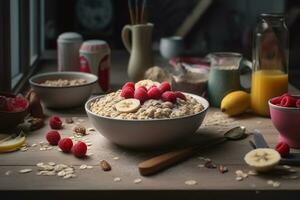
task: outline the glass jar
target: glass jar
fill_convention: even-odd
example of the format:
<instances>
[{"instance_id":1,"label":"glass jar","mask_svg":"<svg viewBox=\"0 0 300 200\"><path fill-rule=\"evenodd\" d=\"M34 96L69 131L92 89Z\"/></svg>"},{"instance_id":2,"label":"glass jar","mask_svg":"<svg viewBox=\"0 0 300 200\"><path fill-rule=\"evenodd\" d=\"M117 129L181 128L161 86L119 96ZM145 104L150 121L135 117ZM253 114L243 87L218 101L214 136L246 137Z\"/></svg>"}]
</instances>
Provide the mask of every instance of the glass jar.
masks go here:
<instances>
[{"instance_id":1,"label":"glass jar","mask_svg":"<svg viewBox=\"0 0 300 200\"><path fill-rule=\"evenodd\" d=\"M261 14L254 35L253 53L253 69L252 76L251 99L252 110L256 113L263 116L269 116L268 100L273 97L282 95L288 91L288 74L289 52L289 45L288 30L286 25L284 16L281 14Z\"/></svg>"}]
</instances>

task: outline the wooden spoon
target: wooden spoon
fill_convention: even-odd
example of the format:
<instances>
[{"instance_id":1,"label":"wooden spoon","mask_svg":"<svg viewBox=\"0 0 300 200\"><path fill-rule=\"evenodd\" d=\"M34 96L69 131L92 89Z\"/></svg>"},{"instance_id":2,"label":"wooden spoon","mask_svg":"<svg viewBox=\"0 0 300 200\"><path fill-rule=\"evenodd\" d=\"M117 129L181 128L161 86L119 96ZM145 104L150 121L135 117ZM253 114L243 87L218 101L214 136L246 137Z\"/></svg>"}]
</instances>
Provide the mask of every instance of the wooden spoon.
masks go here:
<instances>
[{"instance_id":1,"label":"wooden spoon","mask_svg":"<svg viewBox=\"0 0 300 200\"><path fill-rule=\"evenodd\" d=\"M205 145L201 145L201 146L198 145L182 149L176 150L157 156L145 161L141 162L138 166L139 171L141 175L146 176L152 175L162 170L172 166L177 163L181 161L185 160L193 155L199 151L215 145L217 145L229 140L238 140L242 139L246 137L245 131L245 127L241 126L230 129L222 137L214 140Z\"/></svg>"}]
</instances>

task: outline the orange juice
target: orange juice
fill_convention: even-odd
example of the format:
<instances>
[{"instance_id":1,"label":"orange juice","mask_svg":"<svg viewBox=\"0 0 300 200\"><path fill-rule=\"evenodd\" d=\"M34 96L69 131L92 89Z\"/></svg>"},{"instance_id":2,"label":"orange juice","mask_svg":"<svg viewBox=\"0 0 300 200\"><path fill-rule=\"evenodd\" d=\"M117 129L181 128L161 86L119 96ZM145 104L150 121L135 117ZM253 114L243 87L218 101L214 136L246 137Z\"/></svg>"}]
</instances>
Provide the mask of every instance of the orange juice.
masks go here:
<instances>
[{"instance_id":1,"label":"orange juice","mask_svg":"<svg viewBox=\"0 0 300 200\"><path fill-rule=\"evenodd\" d=\"M283 72L279 70L259 70L252 73L252 77L251 98L251 102L252 110L256 113L263 116L270 116L269 111L268 100L273 97L282 95L282 94L287 92L288 90L288 75Z\"/></svg>"}]
</instances>

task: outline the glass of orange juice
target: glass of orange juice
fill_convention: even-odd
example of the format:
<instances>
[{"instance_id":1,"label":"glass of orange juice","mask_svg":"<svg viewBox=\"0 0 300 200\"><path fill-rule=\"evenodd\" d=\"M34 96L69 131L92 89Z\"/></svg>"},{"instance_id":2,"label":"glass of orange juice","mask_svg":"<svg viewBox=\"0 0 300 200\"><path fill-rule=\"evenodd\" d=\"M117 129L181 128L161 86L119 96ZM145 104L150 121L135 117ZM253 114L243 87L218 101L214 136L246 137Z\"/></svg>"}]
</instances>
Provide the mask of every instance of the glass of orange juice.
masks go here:
<instances>
[{"instance_id":1,"label":"glass of orange juice","mask_svg":"<svg viewBox=\"0 0 300 200\"><path fill-rule=\"evenodd\" d=\"M288 63L288 31L285 22L284 16L280 14L261 14L260 19L255 31L253 50L253 70L252 75L251 98L251 107L254 112L262 116L269 116L268 100L273 97L282 95L288 91L288 75L287 71Z\"/></svg>"}]
</instances>

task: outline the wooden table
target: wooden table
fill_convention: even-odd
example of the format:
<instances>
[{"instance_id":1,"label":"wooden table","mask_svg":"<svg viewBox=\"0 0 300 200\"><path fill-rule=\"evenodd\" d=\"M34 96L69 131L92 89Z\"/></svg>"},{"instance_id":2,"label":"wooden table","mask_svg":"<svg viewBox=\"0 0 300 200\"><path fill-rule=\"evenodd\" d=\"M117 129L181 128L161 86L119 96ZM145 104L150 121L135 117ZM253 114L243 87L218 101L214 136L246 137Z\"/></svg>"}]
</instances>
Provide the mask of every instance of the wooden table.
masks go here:
<instances>
[{"instance_id":1,"label":"wooden table","mask_svg":"<svg viewBox=\"0 0 300 200\"><path fill-rule=\"evenodd\" d=\"M153 156L168 150L169 149L158 149L151 151L133 151L116 146L96 132L83 137L88 139L93 143L88 152L94 154L84 159L78 159L71 155L59 152L55 146L52 150L40 151L39 142L45 141L45 133L51 129L47 125L41 129L28 134L27 141L28 145L38 144L34 147L30 147L28 151L23 152L19 151L0 155L0 195L8 195L12 197L52 199L57 197L66 198L107 198L146 199L160 198L191 199L208 198L212 199L241 197L245 199L278 199L286 198L291 199L299 199L300 180L284 180L280 175L268 174L269 175L250 176L242 181L235 181L235 170L242 170L246 172L250 170L243 161L243 157L251 148L249 141L250 137L242 141L231 141L200 152L192 158L180 164L153 176L147 177L140 176L137 167L138 163ZM242 125L246 127L248 133L258 129L263 133L272 148L277 141L278 132L274 128L270 119L245 114L241 118L231 119L221 114L218 109L211 108L207 114L206 119L195 135L177 146L182 146L192 143L204 143L214 137L220 137L224 131L237 125ZM69 179L63 179L57 176L36 176L37 171L36 164L40 162L50 162L61 163L74 166L77 177ZM125 79L127 54L121 53L115 53L113 58L112 75L113 86L118 87ZM86 127L91 127L82 108L56 111L46 110L48 116L56 114L63 118L67 117L75 117L75 122L82 123ZM222 174L216 169L211 169L197 166L204 163L198 156L209 158L218 163L228 167L229 173ZM112 166L112 172L103 172L98 163L103 159L107 160ZM60 131L63 137L73 135L72 131L73 125L65 125L64 129ZM281 185L277 188L267 184L268 180L280 181ZM21 174L17 171L26 168L34 169L31 173ZM79 166L83 164L92 165L92 169L79 170ZM197 180L197 185L188 185L184 183L188 180ZM213 124L215 117L223 118L219 124ZM138 177L142 180L138 185L133 182ZM118 183L113 179L117 177L122 178ZM11 171L11 175L6 175L6 171ZM300 169L295 166L296 171Z\"/></svg>"}]
</instances>

